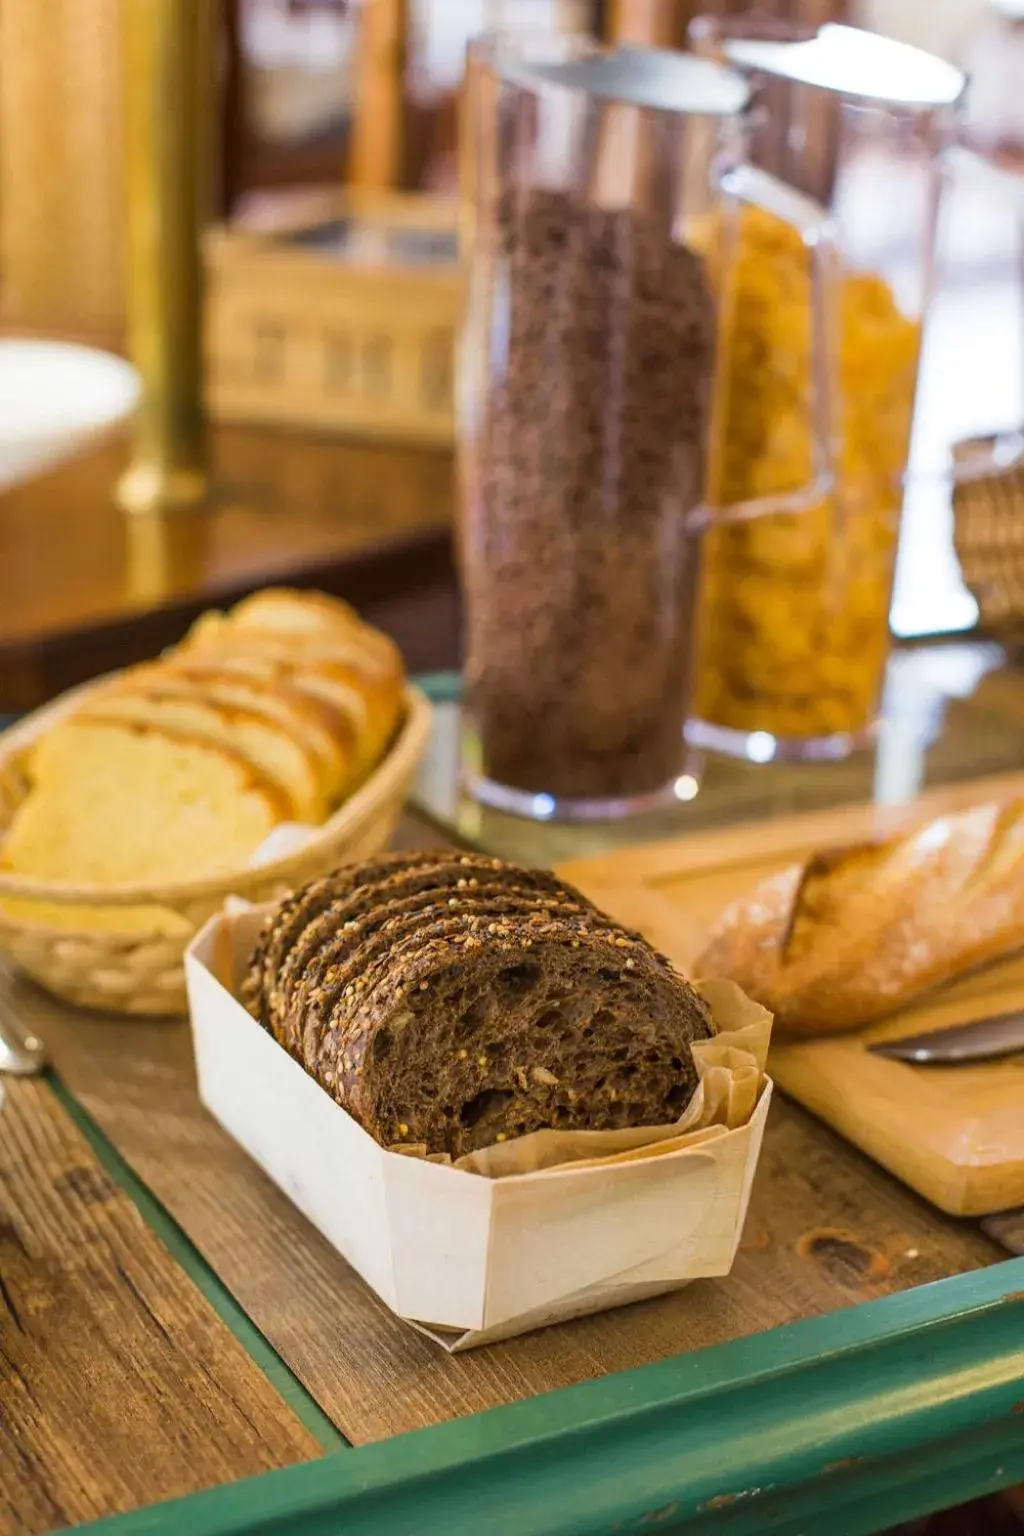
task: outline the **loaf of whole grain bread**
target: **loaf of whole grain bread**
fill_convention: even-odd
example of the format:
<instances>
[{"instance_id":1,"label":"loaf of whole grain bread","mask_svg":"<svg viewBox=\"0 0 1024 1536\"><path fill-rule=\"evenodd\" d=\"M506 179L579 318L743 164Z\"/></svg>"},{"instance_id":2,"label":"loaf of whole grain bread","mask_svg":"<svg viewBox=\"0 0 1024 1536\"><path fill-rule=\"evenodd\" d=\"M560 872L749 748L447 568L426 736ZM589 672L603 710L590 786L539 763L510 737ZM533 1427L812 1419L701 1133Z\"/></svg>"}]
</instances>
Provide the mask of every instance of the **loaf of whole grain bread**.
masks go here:
<instances>
[{"instance_id":1,"label":"loaf of whole grain bread","mask_svg":"<svg viewBox=\"0 0 1024 1536\"><path fill-rule=\"evenodd\" d=\"M919 995L1024 947L1024 800L987 804L937 819L901 836L825 852L769 878L725 909L695 967L695 974L729 977L761 1004L772 1009L778 1026L803 1035L851 1030L896 1011Z\"/></svg>"},{"instance_id":2,"label":"loaf of whole grain bread","mask_svg":"<svg viewBox=\"0 0 1024 1536\"><path fill-rule=\"evenodd\" d=\"M609 920L577 891L547 872L522 869L484 856L421 852L384 856L313 883L275 908L263 929L242 991L246 1007L329 1093L383 1145L407 1143L455 1156L541 1128L602 1129L670 1123L681 1116L698 1082L690 1045L713 1034L707 1004L642 938Z\"/></svg>"}]
</instances>

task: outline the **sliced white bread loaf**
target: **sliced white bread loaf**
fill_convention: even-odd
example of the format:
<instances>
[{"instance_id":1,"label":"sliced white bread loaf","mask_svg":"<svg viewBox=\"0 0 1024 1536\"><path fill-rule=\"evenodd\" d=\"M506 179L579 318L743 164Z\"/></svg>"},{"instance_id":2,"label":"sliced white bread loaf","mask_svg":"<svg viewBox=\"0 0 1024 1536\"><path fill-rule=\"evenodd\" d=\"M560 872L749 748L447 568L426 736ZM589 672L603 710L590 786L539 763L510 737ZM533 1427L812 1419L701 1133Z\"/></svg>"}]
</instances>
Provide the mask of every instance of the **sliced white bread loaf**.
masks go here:
<instances>
[{"instance_id":1,"label":"sliced white bread loaf","mask_svg":"<svg viewBox=\"0 0 1024 1536\"><path fill-rule=\"evenodd\" d=\"M183 661L202 655L205 664L226 667L239 662L249 666L256 658L275 668L279 677L306 698L336 711L351 736L355 777L359 777L376 764L390 740L401 713L404 681L401 676L378 678L348 663L342 654L325 645L303 645L301 649L277 633L252 630L244 638L239 634L197 651L183 653Z\"/></svg>"},{"instance_id":2,"label":"sliced white bread loaf","mask_svg":"<svg viewBox=\"0 0 1024 1536\"><path fill-rule=\"evenodd\" d=\"M256 848L288 813L287 801L279 788L238 753L188 733L110 718L86 718L79 713L54 727L37 745L32 762L32 791L18 809L0 850L3 865L28 875L70 883L106 885L146 881L171 882L219 874L243 867Z\"/></svg>"},{"instance_id":3,"label":"sliced white bread loaf","mask_svg":"<svg viewBox=\"0 0 1024 1536\"><path fill-rule=\"evenodd\" d=\"M215 701L211 694L164 669L133 681L119 682L97 694L95 701L87 703L79 713L79 719L116 719L141 726L157 726L229 749L254 766L277 786L288 806L287 818L317 824L326 816L327 804L313 756L305 744L261 710Z\"/></svg>"},{"instance_id":4,"label":"sliced white bread loaf","mask_svg":"<svg viewBox=\"0 0 1024 1536\"><path fill-rule=\"evenodd\" d=\"M201 878L241 869L274 827L286 819L320 823L379 761L394 734L402 710L405 670L393 642L362 624L348 606L315 594L274 591L248 600L230 613L204 615L181 645L153 663L132 669L92 692L25 755L24 796L16 809L1 809L0 866L39 878L86 886ZM182 919L158 908L91 908L87 921L81 907L67 908L67 926L143 932L177 931ZM64 927L66 911L58 905L18 901L19 919Z\"/></svg>"},{"instance_id":5,"label":"sliced white bread loaf","mask_svg":"<svg viewBox=\"0 0 1024 1536\"><path fill-rule=\"evenodd\" d=\"M157 663L130 669L93 696L92 707L106 711L110 697L120 701L127 695L183 699L217 707L212 726L219 741L222 729L230 734L229 745L249 756L265 771L285 774L284 785L293 800L305 796L310 767L318 783L318 817L340 802L356 775L358 762L354 729L340 711L296 688L279 664L247 651L231 658L214 652L170 653ZM282 762L279 740L271 768L266 741L251 739L252 716L286 733L290 740ZM287 763L297 752L306 756L307 768L298 784ZM190 728L206 731L197 718Z\"/></svg>"},{"instance_id":6,"label":"sliced white bread loaf","mask_svg":"<svg viewBox=\"0 0 1024 1536\"><path fill-rule=\"evenodd\" d=\"M354 778L357 755L355 727L341 710L296 686L288 668L268 657L247 653L222 655L212 652L169 656L162 665L163 676L182 680L213 701L261 711L296 735L312 753L318 767L327 804L334 805L341 800Z\"/></svg>"},{"instance_id":7,"label":"sliced white bread loaf","mask_svg":"<svg viewBox=\"0 0 1024 1536\"><path fill-rule=\"evenodd\" d=\"M403 676L404 670L401 654L389 637L363 623L347 604L319 593L267 589L241 602L227 614L207 613L199 619L186 636L183 645L210 645L254 631L276 635L295 650L325 644L351 665L370 670L376 676Z\"/></svg>"},{"instance_id":8,"label":"sliced white bread loaf","mask_svg":"<svg viewBox=\"0 0 1024 1536\"><path fill-rule=\"evenodd\" d=\"M405 671L400 653L389 638L361 623L348 606L321 594L292 592L273 589L254 595L225 615L205 615L187 635L180 654L184 661L200 654L208 660L258 656L274 663L294 688L343 712L354 728L357 777L362 777L379 759L391 739L401 713Z\"/></svg>"},{"instance_id":9,"label":"sliced white bread loaf","mask_svg":"<svg viewBox=\"0 0 1024 1536\"><path fill-rule=\"evenodd\" d=\"M342 599L318 592L286 588L266 587L242 600L233 607L230 614L231 622L240 627L270 628L304 634L331 631L343 626L367 629L357 611Z\"/></svg>"}]
</instances>

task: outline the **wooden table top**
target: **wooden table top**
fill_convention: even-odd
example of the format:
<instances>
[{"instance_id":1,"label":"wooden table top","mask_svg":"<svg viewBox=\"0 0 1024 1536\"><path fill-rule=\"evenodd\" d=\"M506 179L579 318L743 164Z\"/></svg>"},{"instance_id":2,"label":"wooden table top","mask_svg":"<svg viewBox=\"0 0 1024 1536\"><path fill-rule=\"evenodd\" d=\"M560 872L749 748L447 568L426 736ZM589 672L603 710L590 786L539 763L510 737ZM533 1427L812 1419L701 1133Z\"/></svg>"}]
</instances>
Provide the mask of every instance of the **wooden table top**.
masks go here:
<instances>
[{"instance_id":1,"label":"wooden table top","mask_svg":"<svg viewBox=\"0 0 1024 1536\"><path fill-rule=\"evenodd\" d=\"M0 715L36 707L57 692L104 670L149 656L177 639L201 608L230 600L271 581L313 584L355 600L371 620L393 630L416 667L455 665L457 647L450 548L452 485L450 454L420 448L365 444L263 428L219 427L211 433L215 495L201 512L165 517L125 516L111 495L127 454L121 436L0 495ZM416 620L394 610L396 596L417 604ZM429 602L438 584L446 594L442 612Z\"/></svg>"},{"instance_id":2,"label":"wooden table top","mask_svg":"<svg viewBox=\"0 0 1024 1536\"><path fill-rule=\"evenodd\" d=\"M185 1023L127 1023L71 1012L17 980L14 1002L46 1037L55 1074L37 1081L4 1080L0 1141L0 1533L38 1533L315 1457L345 1442L359 1445L748 1335L995 1264L1008 1256L997 1232L943 1217L806 1114L781 1099L773 1105L742 1248L729 1278L696 1283L684 1292L459 1356L447 1356L394 1318L198 1105ZM1004 668L968 687L962 654L927 663L963 695L930 714L930 772L955 777L1019 764L1024 743L1024 675ZM420 793L452 778L454 721L445 713ZM762 807L793 797L792 769L759 769ZM399 841L419 846L440 840L432 819L413 812L403 823ZM857 796L861 768L837 771L830 782L833 801ZM732 820L749 814L754 797L741 774L732 798ZM708 779L707 818L728 820L725 788L712 793ZM520 825L520 852L528 857L540 832Z\"/></svg>"}]
</instances>

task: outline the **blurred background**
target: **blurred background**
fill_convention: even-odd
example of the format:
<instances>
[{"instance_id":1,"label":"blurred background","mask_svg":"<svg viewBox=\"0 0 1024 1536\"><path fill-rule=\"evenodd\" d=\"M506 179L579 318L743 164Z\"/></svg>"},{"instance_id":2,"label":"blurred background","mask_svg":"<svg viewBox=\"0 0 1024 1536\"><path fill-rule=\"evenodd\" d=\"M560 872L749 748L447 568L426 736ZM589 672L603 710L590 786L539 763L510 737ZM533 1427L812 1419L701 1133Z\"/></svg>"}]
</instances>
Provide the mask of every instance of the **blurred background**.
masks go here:
<instances>
[{"instance_id":1,"label":"blurred background","mask_svg":"<svg viewBox=\"0 0 1024 1536\"><path fill-rule=\"evenodd\" d=\"M967 137L1005 176L963 175L946 199L939 242L937 288L928 318L891 623L896 638L964 632L978 625L979 611L954 549L953 500L947 472L955 442L1011 429L1024 418L1024 301L1020 203L1005 190L1024 170L1024 0L584 0L227 0L217 9L213 141L210 146L204 335L206 407L215 425L278 428L342 442L451 447L452 350L458 314L457 213L460 90L467 39L484 28L555 29L681 47L695 14L707 12L772 16L813 26L832 19L860 24L939 53L971 73ZM121 27L124 0L4 0L0 8L0 339L51 338L126 353L125 164ZM863 219L884 223L893 191L882 175L863 189ZM33 462L8 444L0 484L22 479ZM156 601L187 579L181 575L141 583ZM0 358L0 413L19 394ZM275 572L235 552L230 559L250 576ZM21 585L37 581L22 536ZM317 471L293 466L296 485L317 481ZM356 335L352 305L365 317Z\"/></svg>"}]
</instances>

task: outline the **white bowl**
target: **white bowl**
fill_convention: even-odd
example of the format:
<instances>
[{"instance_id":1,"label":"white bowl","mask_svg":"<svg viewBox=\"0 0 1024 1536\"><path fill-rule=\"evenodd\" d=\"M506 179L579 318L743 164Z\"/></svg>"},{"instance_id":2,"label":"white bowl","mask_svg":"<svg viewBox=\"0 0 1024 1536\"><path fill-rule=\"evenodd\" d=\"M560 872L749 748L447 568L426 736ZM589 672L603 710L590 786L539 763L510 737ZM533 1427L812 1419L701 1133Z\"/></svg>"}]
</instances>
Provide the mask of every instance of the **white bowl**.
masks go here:
<instances>
[{"instance_id":1,"label":"white bowl","mask_svg":"<svg viewBox=\"0 0 1024 1536\"><path fill-rule=\"evenodd\" d=\"M136 370L121 358L91 348L59 342L36 340L0 340L0 489L25 479L77 452L132 413L140 395L140 382Z\"/></svg>"}]
</instances>

